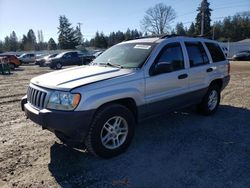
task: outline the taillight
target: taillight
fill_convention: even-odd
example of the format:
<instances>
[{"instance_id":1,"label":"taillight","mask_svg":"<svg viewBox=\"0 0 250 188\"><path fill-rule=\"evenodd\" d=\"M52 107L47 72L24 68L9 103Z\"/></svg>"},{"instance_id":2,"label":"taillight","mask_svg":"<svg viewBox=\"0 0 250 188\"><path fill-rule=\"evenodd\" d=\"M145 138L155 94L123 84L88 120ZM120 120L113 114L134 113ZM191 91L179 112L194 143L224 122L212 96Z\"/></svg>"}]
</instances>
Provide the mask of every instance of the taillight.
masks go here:
<instances>
[{"instance_id":1,"label":"taillight","mask_svg":"<svg viewBox=\"0 0 250 188\"><path fill-rule=\"evenodd\" d=\"M228 76L230 73L230 63L228 63Z\"/></svg>"}]
</instances>

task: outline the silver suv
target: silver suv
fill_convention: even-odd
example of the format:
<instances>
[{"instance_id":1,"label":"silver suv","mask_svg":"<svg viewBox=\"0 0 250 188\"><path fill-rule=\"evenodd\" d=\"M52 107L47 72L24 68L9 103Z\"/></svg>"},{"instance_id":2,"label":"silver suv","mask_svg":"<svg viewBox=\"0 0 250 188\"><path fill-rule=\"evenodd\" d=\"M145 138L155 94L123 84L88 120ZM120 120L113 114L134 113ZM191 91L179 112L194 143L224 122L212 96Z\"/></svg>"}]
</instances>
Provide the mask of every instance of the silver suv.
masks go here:
<instances>
[{"instance_id":1,"label":"silver suv","mask_svg":"<svg viewBox=\"0 0 250 188\"><path fill-rule=\"evenodd\" d=\"M146 38L123 42L112 47L99 56L88 66L75 67L42 75L32 79L28 88L27 95L23 98L21 103L27 117L44 128L54 132L56 136L69 146L78 143L86 146L87 150L95 155L106 158L115 156L125 151L131 142L136 124L148 118L190 105L197 104L198 110L207 116L215 113L220 102L220 93L228 83L230 78L229 74L230 66L218 42L202 38L178 37L165 37L159 38Z\"/></svg>"}]
</instances>

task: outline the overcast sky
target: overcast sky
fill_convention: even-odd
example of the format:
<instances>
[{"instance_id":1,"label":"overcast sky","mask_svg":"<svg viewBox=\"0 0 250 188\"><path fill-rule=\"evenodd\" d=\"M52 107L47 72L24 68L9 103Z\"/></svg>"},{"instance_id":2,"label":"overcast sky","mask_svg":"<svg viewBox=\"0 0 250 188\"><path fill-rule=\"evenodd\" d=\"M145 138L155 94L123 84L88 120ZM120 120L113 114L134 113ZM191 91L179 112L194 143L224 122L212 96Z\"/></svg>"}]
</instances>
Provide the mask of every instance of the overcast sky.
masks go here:
<instances>
[{"instance_id":1,"label":"overcast sky","mask_svg":"<svg viewBox=\"0 0 250 188\"><path fill-rule=\"evenodd\" d=\"M166 1L158 0L104 0L106 1L98 0L0 0L0 40L4 40L5 36L10 34L14 30L20 40L23 34L27 34L28 30L32 28L37 35L37 30L43 30L45 42L51 37L57 41L58 36L57 32L59 23L58 19L60 15L64 15L69 19L73 26L76 26L78 22L82 22L82 32L86 40L94 36L96 31L102 31L106 34L108 34L112 31L118 31L116 30L126 31L127 28L140 30L140 22L142 19L146 10L157 3L162 2L174 8L178 16L172 26L174 29L176 22L183 22L187 28L194 19L197 13L196 10L201 1L202 0L164 0ZM231 16L238 12L246 11L250 10L250 0L209 0L212 10L213 8L212 17L213 21L221 19L226 16Z\"/></svg>"}]
</instances>

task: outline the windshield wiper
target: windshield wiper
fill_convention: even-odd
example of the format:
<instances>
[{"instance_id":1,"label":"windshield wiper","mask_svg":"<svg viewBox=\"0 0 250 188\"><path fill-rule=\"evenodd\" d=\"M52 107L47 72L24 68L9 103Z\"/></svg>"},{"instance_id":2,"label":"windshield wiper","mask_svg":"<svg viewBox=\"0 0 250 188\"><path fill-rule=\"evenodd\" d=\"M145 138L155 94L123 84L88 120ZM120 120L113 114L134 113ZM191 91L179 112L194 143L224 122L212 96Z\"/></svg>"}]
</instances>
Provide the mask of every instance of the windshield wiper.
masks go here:
<instances>
[{"instance_id":1,"label":"windshield wiper","mask_svg":"<svg viewBox=\"0 0 250 188\"><path fill-rule=\"evenodd\" d=\"M123 68L123 66L118 64L114 64L109 62L105 64L112 67Z\"/></svg>"}]
</instances>

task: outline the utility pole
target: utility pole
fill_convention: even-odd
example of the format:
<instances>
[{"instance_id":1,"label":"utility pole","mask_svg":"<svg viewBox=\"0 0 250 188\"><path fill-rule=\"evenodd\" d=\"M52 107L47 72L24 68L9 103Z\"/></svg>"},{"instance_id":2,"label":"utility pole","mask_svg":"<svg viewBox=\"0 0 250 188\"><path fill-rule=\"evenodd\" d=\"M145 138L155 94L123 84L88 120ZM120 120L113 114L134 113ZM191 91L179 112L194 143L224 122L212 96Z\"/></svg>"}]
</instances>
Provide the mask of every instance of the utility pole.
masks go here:
<instances>
[{"instance_id":1,"label":"utility pole","mask_svg":"<svg viewBox=\"0 0 250 188\"><path fill-rule=\"evenodd\" d=\"M205 35L204 34L204 11L205 13L204 6L204 1L202 1L201 6L201 36Z\"/></svg>"},{"instance_id":2,"label":"utility pole","mask_svg":"<svg viewBox=\"0 0 250 188\"><path fill-rule=\"evenodd\" d=\"M78 25L81 32L81 27L82 23L79 22L77 23Z\"/></svg>"},{"instance_id":3,"label":"utility pole","mask_svg":"<svg viewBox=\"0 0 250 188\"><path fill-rule=\"evenodd\" d=\"M81 33L81 27L82 23L80 22L76 23L78 24L80 32ZM81 34L81 44L83 41L83 35Z\"/></svg>"},{"instance_id":4,"label":"utility pole","mask_svg":"<svg viewBox=\"0 0 250 188\"><path fill-rule=\"evenodd\" d=\"M213 27L212 38L214 41L215 35L215 24L213 24Z\"/></svg>"}]
</instances>

